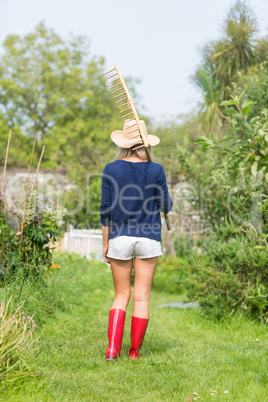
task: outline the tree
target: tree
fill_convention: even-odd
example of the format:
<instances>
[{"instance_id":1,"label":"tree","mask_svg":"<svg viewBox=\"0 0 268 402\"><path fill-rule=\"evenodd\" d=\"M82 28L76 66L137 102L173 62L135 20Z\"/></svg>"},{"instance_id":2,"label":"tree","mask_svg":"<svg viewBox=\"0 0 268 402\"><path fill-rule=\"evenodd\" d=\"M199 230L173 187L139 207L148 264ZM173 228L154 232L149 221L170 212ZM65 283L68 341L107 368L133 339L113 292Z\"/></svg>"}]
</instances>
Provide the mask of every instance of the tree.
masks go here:
<instances>
[{"instance_id":1,"label":"tree","mask_svg":"<svg viewBox=\"0 0 268 402\"><path fill-rule=\"evenodd\" d=\"M40 23L33 32L23 37L12 35L8 36L4 43L4 53L0 61L0 109L10 128L19 126L22 133L26 138L32 139L36 131L38 135L36 159L40 153L42 146L46 143L46 149L43 160L43 167L54 168L60 166L68 172L71 176L76 177L78 169L96 169L96 163L100 164L106 154L110 152L110 143L109 139L110 131L119 119L111 94L107 87L103 73L104 59L88 58L89 47L87 38L71 36L68 41L64 41L51 29Z\"/></svg>"},{"instance_id":2,"label":"tree","mask_svg":"<svg viewBox=\"0 0 268 402\"><path fill-rule=\"evenodd\" d=\"M231 8L223 25L223 37L216 41L212 41L205 45L202 51L202 63L198 67L192 79L193 83L203 92L203 102L200 109L200 116L203 124L203 128L207 131L219 127L224 118L219 103L223 100L228 100L230 91L234 88L234 84L239 81L241 75L249 74L253 68L267 59L268 49L268 42L267 38L256 39L257 27L256 19L253 12L244 1L238 0L235 5Z\"/></svg>"},{"instance_id":3,"label":"tree","mask_svg":"<svg viewBox=\"0 0 268 402\"><path fill-rule=\"evenodd\" d=\"M246 72L248 68L256 63L256 59L254 49L255 39L255 35L257 31L257 23L253 12L244 1L238 0L235 5L231 8L223 25L224 33L224 39L214 43L211 48L212 52L208 56L210 61L219 75L222 84L229 87L235 79L238 72L242 70Z\"/></svg>"},{"instance_id":4,"label":"tree","mask_svg":"<svg viewBox=\"0 0 268 402\"><path fill-rule=\"evenodd\" d=\"M38 133L33 163L36 167L43 145L47 145L42 162L42 168L57 169L67 174L72 182L79 186L86 199L88 183L88 177L90 173L101 173L104 166L107 162L112 160L116 152L116 146L111 144L110 135L112 131L121 127L122 123L110 90L108 88L104 74L104 58L89 57L89 46L87 38L76 36L72 36L65 41L51 29L47 28L44 23L40 23L32 32L24 36L9 35L4 42L4 53L0 60L0 163L4 161L4 157L9 127L13 131L9 162L14 165L24 167L28 166L34 134ZM87 212L87 207L85 202L78 213L67 218L72 218L76 223L95 224L100 219ZM77 195L73 192L68 195L66 204L75 205L77 201ZM94 187L96 194L100 193L100 180L94 180ZM94 205L98 203L95 196ZM62 196L65 201L67 196Z\"/></svg>"}]
</instances>

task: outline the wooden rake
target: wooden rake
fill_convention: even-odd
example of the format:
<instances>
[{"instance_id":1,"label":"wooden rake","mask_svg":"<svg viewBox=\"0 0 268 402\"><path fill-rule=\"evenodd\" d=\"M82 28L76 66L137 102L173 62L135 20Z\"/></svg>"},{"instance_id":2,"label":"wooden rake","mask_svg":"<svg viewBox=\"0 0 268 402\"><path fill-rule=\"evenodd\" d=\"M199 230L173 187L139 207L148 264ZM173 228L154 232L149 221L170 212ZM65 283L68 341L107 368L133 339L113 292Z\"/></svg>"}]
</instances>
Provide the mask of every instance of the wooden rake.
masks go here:
<instances>
[{"instance_id":1,"label":"wooden rake","mask_svg":"<svg viewBox=\"0 0 268 402\"><path fill-rule=\"evenodd\" d=\"M122 119L128 118L129 120L134 122L128 128L134 130L127 133L133 135L129 137L133 140L133 144L132 149L136 149L144 147L148 160L152 161L151 156L149 150L149 145L146 138L144 131L137 112L127 87L122 75L117 65L115 65L113 69L105 73L105 74L109 87L112 91L113 96L116 101L115 102L120 114ZM171 229L169 219L167 214L164 214L165 219L168 231Z\"/></svg>"}]
</instances>

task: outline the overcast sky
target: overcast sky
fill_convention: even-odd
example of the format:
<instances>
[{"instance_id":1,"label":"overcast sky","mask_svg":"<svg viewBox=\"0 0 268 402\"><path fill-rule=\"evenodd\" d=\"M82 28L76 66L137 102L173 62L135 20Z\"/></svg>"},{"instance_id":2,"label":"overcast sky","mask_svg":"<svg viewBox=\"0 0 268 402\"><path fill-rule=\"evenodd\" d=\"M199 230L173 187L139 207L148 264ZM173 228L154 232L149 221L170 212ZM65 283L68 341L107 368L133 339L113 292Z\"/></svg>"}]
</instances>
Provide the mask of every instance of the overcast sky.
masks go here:
<instances>
[{"instance_id":1,"label":"overcast sky","mask_svg":"<svg viewBox=\"0 0 268 402\"><path fill-rule=\"evenodd\" d=\"M230 0L221 1L217 0L138 0L132 1L121 0L0 0L0 39L1 45L8 34L27 34L42 20L64 38L67 38L69 32L81 35L85 35L91 40L91 55L105 56L107 71L117 64L123 76L130 76L141 79L141 83L137 87L137 91L141 98L145 114L157 121L172 118L180 114L189 112L195 108L200 96L189 80L200 60L198 49L208 40L218 38L221 34L221 25L230 7L235 2ZM259 21L260 35L268 34L268 0L252 0L248 2L255 12Z\"/></svg>"}]
</instances>

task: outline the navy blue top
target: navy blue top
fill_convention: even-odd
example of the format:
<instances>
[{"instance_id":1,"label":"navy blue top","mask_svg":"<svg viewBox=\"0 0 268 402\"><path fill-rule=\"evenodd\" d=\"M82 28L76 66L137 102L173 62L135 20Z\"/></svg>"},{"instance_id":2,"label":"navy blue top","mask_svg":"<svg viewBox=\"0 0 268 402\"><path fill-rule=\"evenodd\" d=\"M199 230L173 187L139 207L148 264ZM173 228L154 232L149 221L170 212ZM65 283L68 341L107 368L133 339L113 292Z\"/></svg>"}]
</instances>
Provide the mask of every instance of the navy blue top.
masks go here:
<instances>
[{"instance_id":1,"label":"navy blue top","mask_svg":"<svg viewBox=\"0 0 268 402\"><path fill-rule=\"evenodd\" d=\"M160 164L151 161L143 162L134 162L123 160L117 160L108 164L104 168L102 178L102 192L100 209L101 223L104 226L110 226L109 239L119 236L126 235L130 236L145 237L161 241L161 222L160 211L167 214L172 209L173 203L168 191L164 169Z\"/></svg>"}]
</instances>

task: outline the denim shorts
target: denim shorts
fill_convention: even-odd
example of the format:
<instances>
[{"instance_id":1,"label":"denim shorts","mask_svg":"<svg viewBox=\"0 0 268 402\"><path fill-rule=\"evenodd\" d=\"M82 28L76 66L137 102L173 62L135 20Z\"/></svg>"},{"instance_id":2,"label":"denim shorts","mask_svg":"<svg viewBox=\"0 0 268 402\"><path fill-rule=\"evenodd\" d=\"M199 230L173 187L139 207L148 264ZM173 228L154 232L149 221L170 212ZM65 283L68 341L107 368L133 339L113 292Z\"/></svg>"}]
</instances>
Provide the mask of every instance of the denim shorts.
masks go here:
<instances>
[{"instance_id":1,"label":"denim shorts","mask_svg":"<svg viewBox=\"0 0 268 402\"><path fill-rule=\"evenodd\" d=\"M123 260L129 260L134 256L140 259L146 258L150 258L162 255L161 245L160 241L148 238L143 237L125 236L118 236L109 240L107 257L112 258Z\"/></svg>"}]
</instances>

